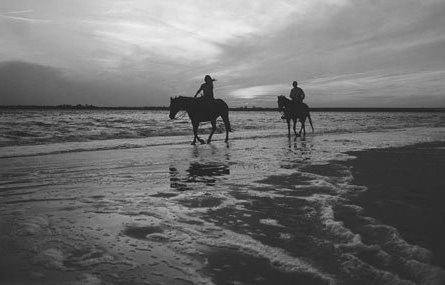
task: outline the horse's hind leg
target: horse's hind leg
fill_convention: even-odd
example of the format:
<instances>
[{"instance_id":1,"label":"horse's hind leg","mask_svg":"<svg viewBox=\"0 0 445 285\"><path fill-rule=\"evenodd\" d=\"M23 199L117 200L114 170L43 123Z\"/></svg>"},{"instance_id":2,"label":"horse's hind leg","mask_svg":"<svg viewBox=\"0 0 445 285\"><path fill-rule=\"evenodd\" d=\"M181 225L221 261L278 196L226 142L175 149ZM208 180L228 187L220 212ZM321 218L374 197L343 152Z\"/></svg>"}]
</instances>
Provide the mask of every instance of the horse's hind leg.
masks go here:
<instances>
[{"instance_id":1,"label":"horse's hind leg","mask_svg":"<svg viewBox=\"0 0 445 285\"><path fill-rule=\"evenodd\" d=\"M198 124L193 123L193 128L194 138L191 144L194 145L196 144L197 136Z\"/></svg>"},{"instance_id":2,"label":"horse's hind leg","mask_svg":"<svg viewBox=\"0 0 445 285\"><path fill-rule=\"evenodd\" d=\"M210 143L213 135L216 129L216 120L212 120L211 123L212 125L212 129L207 141L207 143Z\"/></svg>"}]
</instances>

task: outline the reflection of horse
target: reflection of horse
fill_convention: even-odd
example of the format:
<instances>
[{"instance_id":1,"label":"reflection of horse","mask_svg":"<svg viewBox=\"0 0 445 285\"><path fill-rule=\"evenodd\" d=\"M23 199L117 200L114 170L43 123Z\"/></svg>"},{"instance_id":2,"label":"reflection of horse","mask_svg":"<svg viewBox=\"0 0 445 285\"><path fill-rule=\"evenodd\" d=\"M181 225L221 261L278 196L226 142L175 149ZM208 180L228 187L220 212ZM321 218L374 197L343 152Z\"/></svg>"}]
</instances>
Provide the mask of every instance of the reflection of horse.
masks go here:
<instances>
[{"instance_id":1,"label":"reflection of horse","mask_svg":"<svg viewBox=\"0 0 445 285\"><path fill-rule=\"evenodd\" d=\"M305 127L305 123L307 117L308 118L313 132L314 130L311 118L308 105L304 103L300 103L296 104L294 102L282 95L278 97L278 105L279 111L283 111L287 122L288 130L288 136L290 136L290 120L293 119L293 130L296 136L300 136L303 130L304 137L306 133ZM297 119L301 122L301 127L299 132L297 135L296 129L296 125Z\"/></svg>"},{"instance_id":2,"label":"reflection of horse","mask_svg":"<svg viewBox=\"0 0 445 285\"><path fill-rule=\"evenodd\" d=\"M174 119L177 113L181 110L185 110L188 114L193 126L194 138L192 144L195 144L197 139L202 144L206 143L198 135L198 131L199 123L202 122L210 121L212 125L212 129L207 141L209 144L216 129L216 119L221 116L224 122L226 131L226 136L225 141L228 142L228 134L231 129L228 114L228 106L222 99L207 100L197 99L190 97L178 96L180 97L171 98L170 103L170 118Z\"/></svg>"},{"instance_id":3,"label":"reflection of horse","mask_svg":"<svg viewBox=\"0 0 445 285\"><path fill-rule=\"evenodd\" d=\"M198 188L204 185L209 186L213 186L220 180L226 179L226 175L230 175L230 154L226 147L218 149L215 145L210 145L210 148L204 148L194 147L191 151L191 155L190 159L181 159L177 160L173 159L169 169L171 188L181 191L189 190Z\"/></svg>"},{"instance_id":4,"label":"reflection of horse","mask_svg":"<svg viewBox=\"0 0 445 285\"><path fill-rule=\"evenodd\" d=\"M203 183L208 186L214 186L219 176L229 175L230 173L228 164L219 162L206 162L208 163L191 162L189 168L185 172L185 176L181 175L179 171L176 167L169 167L170 179L170 187L180 191L189 190L193 188L192 183Z\"/></svg>"}]
</instances>

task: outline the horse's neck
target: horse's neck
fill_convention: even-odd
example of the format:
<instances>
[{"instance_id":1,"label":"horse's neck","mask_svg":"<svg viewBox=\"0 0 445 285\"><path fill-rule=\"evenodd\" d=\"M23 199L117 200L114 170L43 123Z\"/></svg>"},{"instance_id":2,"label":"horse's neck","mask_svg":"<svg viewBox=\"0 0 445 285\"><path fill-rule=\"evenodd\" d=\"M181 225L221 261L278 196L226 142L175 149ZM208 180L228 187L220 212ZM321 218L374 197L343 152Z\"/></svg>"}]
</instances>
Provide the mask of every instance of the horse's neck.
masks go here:
<instances>
[{"instance_id":1,"label":"horse's neck","mask_svg":"<svg viewBox=\"0 0 445 285\"><path fill-rule=\"evenodd\" d=\"M195 99L190 97L183 97L182 100L183 103L181 104L186 112L191 106L193 102L194 104Z\"/></svg>"},{"instance_id":2,"label":"horse's neck","mask_svg":"<svg viewBox=\"0 0 445 285\"><path fill-rule=\"evenodd\" d=\"M292 101L287 98L284 97L283 99L284 101L284 106L285 108L289 108L291 105Z\"/></svg>"}]
</instances>

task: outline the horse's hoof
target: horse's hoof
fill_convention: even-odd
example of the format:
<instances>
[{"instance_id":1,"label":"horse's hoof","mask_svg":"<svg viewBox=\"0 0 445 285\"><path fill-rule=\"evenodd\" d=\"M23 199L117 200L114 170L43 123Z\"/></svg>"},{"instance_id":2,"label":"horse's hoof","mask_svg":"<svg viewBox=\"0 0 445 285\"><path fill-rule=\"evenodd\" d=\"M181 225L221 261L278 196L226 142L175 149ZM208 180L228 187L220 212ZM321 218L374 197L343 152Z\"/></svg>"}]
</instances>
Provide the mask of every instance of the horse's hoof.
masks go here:
<instances>
[{"instance_id":1,"label":"horse's hoof","mask_svg":"<svg viewBox=\"0 0 445 285\"><path fill-rule=\"evenodd\" d=\"M205 141L201 140L200 142L201 144L205 144Z\"/></svg>"},{"instance_id":2,"label":"horse's hoof","mask_svg":"<svg viewBox=\"0 0 445 285\"><path fill-rule=\"evenodd\" d=\"M196 145L196 142L192 142L191 145Z\"/></svg>"},{"instance_id":3,"label":"horse's hoof","mask_svg":"<svg viewBox=\"0 0 445 285\"><path fill-rule=\"evenodd\" d=\"M207 144L210 144L211 142L211 140L207 140Z\"/></svg>"}]
</instances>

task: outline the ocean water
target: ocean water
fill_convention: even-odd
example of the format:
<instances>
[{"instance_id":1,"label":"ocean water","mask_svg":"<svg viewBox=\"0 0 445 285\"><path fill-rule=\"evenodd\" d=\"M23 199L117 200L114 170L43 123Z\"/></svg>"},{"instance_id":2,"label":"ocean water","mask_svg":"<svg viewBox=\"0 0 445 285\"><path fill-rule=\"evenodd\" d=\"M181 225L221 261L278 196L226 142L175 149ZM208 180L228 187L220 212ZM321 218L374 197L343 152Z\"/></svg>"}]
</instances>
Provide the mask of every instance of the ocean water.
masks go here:
<instances>
[{"instance_id":1,"label":"ocean water","mask_svg":"<svg viewBox=\"0 0 445 285\"><path fill-rule=\"evenodd\" d=\"M404 229L382 221L368 213L366 203L359 203L357 198L370 189L354 183L353 170L347 162L355 157L349 151L401 146L424 142L445 142L445 115L441 113L312 113L315 130L304 139L287 138L285 124L276 112L232 112L230 116L234 131L228 145L223 142L223 127L211 145L188 146L192 138L187 118L169 121L167 112L135 111L2 111L1 122L2 146L0 150L0 248L0 272L7 272L16 283L32 284L36 280L42 284L74 283L89 284L277 284L445 284L445 269L435 262L433 249L403 235ZM421 196L409 195L398 201L412 213L427 211L427 204L411 203L410 199L421 200ZM444 144L434 150L433 156L440 164ZM203 133L208 132L209 125L203 124ZM374 165L380 169L385 167L384 163ZM405 193L404 189L397 189L398 193Z\"/></svg>"},{"instance_id":2,"label":"ocean water","mask_svg":"<svg viewBox=\"0 0 445 285\"><path fill-rule=\"evenodd\" d=\"M0 156L55 152L111 148L126 148L173 143L184 143L190 141L192 132L191 124L185 113L179 114L177 120L170 120L167 111L136 111L82 110L0 110ZM445 126L445 113L399 113L383 112L379 113L357 112L312 112L312 117L317 135L331 134L384 131L414 127L438 127ZM278 112L230 112L230 119L234 132L230 137L239 138L280 136L286 132L286 125ZM209 133L211 127L209 123L202 123L200 127L200 133L204 135ZM214 139L218 139L218 133L224 132L224 126L219 118L217 131ZM36 146L40 147L15 148L12 154L10 148L3 148L13 146ZM310 132L309 122L306 130ZM41 147L51 144L49 148Z\"/></svg>"}]
</instances>

